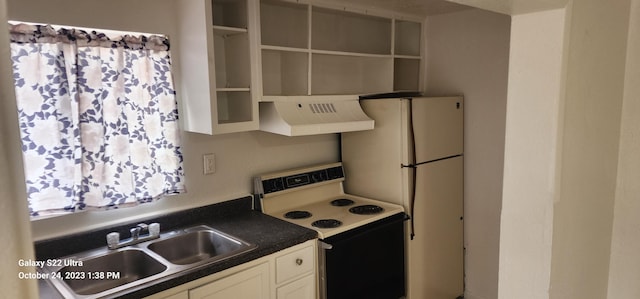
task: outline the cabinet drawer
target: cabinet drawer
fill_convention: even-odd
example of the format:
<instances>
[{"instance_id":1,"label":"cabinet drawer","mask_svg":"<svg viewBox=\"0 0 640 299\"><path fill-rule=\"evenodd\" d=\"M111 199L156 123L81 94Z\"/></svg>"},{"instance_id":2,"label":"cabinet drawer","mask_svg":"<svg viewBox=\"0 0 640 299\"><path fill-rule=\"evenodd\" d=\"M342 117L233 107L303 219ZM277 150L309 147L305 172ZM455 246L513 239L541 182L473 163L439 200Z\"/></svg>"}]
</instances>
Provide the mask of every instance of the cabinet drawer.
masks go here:
<instances>
[{"instance_id":1,"label":"cabinet drawer","mask_svg":"<svg viewBox=\"0 0 640 299\"><path fill-rule=\"evenodd\" d=\"M288 254L276 258L276 283L278 284L303 274L315 270L315 254L313 246L309 246Z\"/></svg>"}]
</instances>

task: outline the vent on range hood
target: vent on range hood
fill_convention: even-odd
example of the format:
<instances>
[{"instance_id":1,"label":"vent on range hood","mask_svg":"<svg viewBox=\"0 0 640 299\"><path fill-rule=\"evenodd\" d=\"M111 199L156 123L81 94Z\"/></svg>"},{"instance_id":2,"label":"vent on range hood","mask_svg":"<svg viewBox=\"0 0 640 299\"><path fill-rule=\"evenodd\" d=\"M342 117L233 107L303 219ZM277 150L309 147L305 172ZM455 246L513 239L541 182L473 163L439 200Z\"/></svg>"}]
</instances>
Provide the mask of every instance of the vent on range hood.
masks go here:
<instances>
[{"instance_id":1,"label":"vent on range hood","mask_svg":"<svg viewBox=\"0 0 640 299\"><path fill-rule=\"evenodd\" d=\"M373 129L374 121L367 116L362 109L356 97L282 97L280 98L270 98L266 101L260 102L260 130L288 136L299 136L367 130Z\"/></svg>"}]
</instances>

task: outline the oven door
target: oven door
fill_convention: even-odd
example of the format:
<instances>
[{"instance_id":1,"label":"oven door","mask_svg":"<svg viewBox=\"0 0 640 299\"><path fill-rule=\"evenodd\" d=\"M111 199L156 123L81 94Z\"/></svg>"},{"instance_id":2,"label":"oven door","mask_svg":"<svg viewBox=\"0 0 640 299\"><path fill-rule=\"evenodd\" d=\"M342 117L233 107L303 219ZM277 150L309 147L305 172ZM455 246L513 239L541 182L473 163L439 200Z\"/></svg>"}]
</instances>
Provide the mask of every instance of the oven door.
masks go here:
<instances>
[{"instance_id":1,"label":"oven door","mask_svg":"<svg viewBox=\"0 0 640 299\"><path fill-rule=\"evenodd\" d=\"M391 299L403 298L405 294L404 230L404 222L407 218L404 213L400 213L325 239L320 241L320 291L322 299L350 299L354 298Z\"/></svg>"}]
</instances>

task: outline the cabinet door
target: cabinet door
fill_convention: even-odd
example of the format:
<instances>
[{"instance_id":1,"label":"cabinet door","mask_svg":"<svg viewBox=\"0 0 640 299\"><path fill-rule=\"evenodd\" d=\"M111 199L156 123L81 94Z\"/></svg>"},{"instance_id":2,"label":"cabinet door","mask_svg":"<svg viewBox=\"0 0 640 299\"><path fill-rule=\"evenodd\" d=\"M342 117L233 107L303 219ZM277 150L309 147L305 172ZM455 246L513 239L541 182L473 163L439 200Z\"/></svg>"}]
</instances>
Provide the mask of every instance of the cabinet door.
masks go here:
<instances>
[{"instance_id":1,"label":"cabinet door","mask_svg":"<svg viewBox=\"0 0 640 299\"><path fill-rule=\"evenodd\" d=\"M269 284L269 268L268 263L264 263L254 267L226 277L189 291L189 298L194 299L231 299L267 299L270 297Z\"/></svg>"},{"instance_id":2,"label":"cabinet door","mask_svg":"<svg viewBox=\"0 0 640 299\"><path fill-rule=\"evenodd\" d=\"M278 288L277 291L277 299L316 299L315 275L309 275Z\"/></svg>"}]
</instances>

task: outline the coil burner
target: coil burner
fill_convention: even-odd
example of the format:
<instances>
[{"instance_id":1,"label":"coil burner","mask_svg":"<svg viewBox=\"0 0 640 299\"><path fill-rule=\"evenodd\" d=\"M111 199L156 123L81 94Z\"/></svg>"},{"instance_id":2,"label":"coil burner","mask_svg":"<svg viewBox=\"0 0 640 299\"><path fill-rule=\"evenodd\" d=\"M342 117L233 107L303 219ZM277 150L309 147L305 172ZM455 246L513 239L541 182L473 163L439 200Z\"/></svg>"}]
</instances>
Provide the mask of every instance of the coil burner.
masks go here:
<instances>
[{"instance_id":1,"label":"coil burner","mask_svg":"<svg viewBox=\"0 0 640 299\"><path fill-rule=\"evenodd\" d=\"M312 224L312 226L320 228L334 228L338 227L342 225L342 222L338 220L334 219L319 219L321 220L314 221Z\"/></svg>"},{"instance_id":2,"label":"coil burner","mask_svg":"<svg viewBox=\"0 0 640 299\"><path fill-rule=\"evenodd\" d=\"M376 205L362 205L354 207L353 207L349 209L349 212L360 215L371 215L380 213L384 211L385 210L381 207Z\"/></svg>"},{"instance_id":3,"label":"coil burner","mask_svg":"<svg viewBox=\"0 0 640 299\"><path fill-rule=\"evenodd\" d=\"M284 217L290 219L303 219L311 217L312 215L310 212L306 211L290 211L285 214Z\"/></svg>"},{"instance_id":4,"label":"coil burner","mask_svg":"<svg viewBox=\"0 0 640 299\"><path fill-rule=\"evenodd\" d=\"M336 199L332 201L331 200L331 205L334 206L340 206L338 207L353 205L355 202L353 200L345 198L339 198L341 199Z\"/></svg>"}]
</instances>

